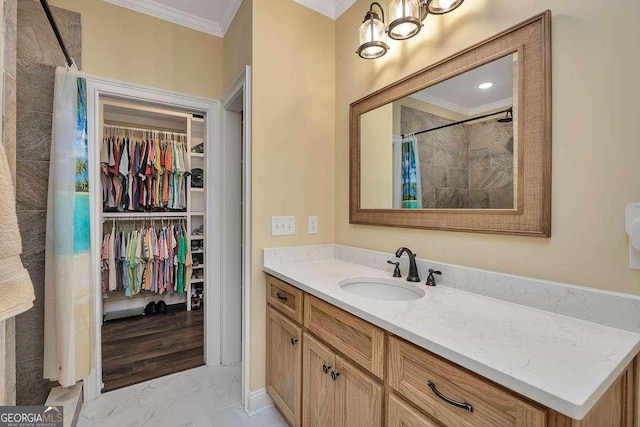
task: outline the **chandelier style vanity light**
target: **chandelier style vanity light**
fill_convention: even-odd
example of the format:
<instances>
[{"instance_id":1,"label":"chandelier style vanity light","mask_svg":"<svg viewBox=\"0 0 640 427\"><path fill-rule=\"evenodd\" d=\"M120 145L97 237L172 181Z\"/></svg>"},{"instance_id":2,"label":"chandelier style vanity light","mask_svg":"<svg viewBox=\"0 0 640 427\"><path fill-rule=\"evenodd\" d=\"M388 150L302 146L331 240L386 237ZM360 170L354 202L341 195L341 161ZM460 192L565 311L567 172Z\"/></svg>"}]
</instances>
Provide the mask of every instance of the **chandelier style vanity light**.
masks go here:
<instances>
[{"instance_id":1,"label":"chandelier style vanity light","mask_svg":"<svg viewBox=\"0 0 640 427\"><path fill-rule=\"evenodd\" d=\"M373 59L381 57L388 51L387 36L395 40L405 40L413 37L419 33L428 14L442 15L449 12L460 6L464 0L390 0L388 7L388 15L389 25L385 28L385 14L381 5L377 2L372 3L359 29L359 41L360 45L356 53L363 59ZM375 5L379 9L380 15L374 9Z\"/></svg>"}]
</instances>

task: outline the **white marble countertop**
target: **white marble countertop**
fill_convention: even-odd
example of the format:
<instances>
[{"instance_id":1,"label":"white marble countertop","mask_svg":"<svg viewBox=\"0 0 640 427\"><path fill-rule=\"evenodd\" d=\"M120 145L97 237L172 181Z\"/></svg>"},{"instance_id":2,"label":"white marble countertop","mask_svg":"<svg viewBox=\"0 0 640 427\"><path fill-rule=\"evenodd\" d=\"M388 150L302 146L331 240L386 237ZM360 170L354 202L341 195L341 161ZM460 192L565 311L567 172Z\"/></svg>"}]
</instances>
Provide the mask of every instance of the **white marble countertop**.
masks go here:
<instances>
[{"instance_id":1,"label":"white marble countertop","mask_svg":"<svg viewBox=\"0 0 640 427\"><path fill-rule=\"evenodd\" d=\"M582 419L623 371L640 350L640 335L633 333L454 289L444 286L426 287L423 282L415 285L425 288L426 295L418 300L406 301L385 301L354 295L340 288L339 282L345 279L360 277L378 277L391 278L390 273L334 259L327 260L263 266L264 271L305 291L497 383L574 419Z\"/></svg>"}]
</instances>

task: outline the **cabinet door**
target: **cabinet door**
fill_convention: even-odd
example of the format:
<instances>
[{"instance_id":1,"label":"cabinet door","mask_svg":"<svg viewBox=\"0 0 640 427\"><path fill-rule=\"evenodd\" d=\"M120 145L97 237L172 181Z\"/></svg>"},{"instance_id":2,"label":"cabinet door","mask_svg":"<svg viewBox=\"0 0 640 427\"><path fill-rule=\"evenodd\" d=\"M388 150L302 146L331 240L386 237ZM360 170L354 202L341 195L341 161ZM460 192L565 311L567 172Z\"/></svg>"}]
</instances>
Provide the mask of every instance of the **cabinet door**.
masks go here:
<instances>
[{"instance_id":1,"label":"cabinet door","mask_svg":"<svg viewBox=\"0 0 640 427\"><path fill-rule=\"evenodd\" d=\"M388 418L388 427L440 427L440 425L430 419L393 394L390 394L388 401L388 410L387 414Z\"/></svg>"},{"instance_id":2,"label":"cabinet door","mask_svg":"<svg viewBox=\"0 0 640 427\"><path fill-rule=\"evenodd\" d=\"M339 356L336 356L336 367L331 373L332 379L335 383L336 417L336 427L382 427L382 411L383 387L370 377L354 366Z\"/></svg>"},{"instance_id":3,"label":"cabinet door","mask_svg":"<svg viewBox=\"0 0 640 427\"><path fill-rule=\"evenodd\" d=\"M304 368L303 379L303 426L308 427L333 427L335 423L334 415L335 411L335 385L330 372L335 369L335 355L331 350L309 335L305 333L303 340L303 364Z\"/></svg>"},{"instance_id":4,"label":"cabinet door","mask_svg":"<svg viewBox=\"0 0 640 427\"><path fill-rule=\"evenodd\" d=\"M274 402L290 425L296 427L301 426L301 400L302 348L301 344L302 332L300 328L273 309L268 306L267 311L267 389Z\"/></svg>"}]
</instances>

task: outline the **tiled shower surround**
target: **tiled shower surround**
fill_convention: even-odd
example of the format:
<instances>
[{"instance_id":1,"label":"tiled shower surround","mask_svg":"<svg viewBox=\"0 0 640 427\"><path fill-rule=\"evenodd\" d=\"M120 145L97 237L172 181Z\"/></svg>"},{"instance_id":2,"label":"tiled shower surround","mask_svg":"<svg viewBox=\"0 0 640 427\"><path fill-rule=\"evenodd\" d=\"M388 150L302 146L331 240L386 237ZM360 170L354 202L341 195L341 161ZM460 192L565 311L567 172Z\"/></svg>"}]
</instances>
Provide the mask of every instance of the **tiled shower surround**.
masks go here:
<instances>
[{"instance_id":1,"label":"tiled shower surround","mask_svg":"<svg viewBox=\"0 0 640 427\"><path fill-rule=\"evenodd\" d=\"M422 185L423 208L477 208L512 209L514 204L514 186L513 123L499 123L495 117L487 121L459 125L423 134L417 135ZM401 110L401 134L407 134L448 124L455 121L402 105Z\"/></svg>"},{"instance_id":2,"label":"tiled shower surround","mask_svg":"<svg viewBox=\"0 0 640 427\"><path fill-rule=\"evenodd\" d=\"M51 388L57 384L43 380L44 304L44 276L46 220L55 66L65 66L64 57L39 1L31 0L18 0L17 21L17 128L16 140L17 164L16 170L17 214L23 246L22 260L29 273L34 286L35 296L34 307L16 318L16 367L17 371L16 400L19 405L40 405L44 403ZM80 14L53 7L52 11L66 45L80 68L81 62L81 25Z\"/></svg>"}]
</instances>

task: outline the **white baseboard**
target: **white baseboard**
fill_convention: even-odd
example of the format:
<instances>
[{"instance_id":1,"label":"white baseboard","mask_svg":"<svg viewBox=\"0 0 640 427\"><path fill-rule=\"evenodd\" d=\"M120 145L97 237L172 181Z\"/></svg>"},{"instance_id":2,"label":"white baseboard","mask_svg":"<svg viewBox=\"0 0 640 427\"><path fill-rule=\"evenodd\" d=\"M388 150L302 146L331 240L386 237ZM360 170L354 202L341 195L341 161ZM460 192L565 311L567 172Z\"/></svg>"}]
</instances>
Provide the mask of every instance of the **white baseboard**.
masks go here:
<instances>
[{"instance_id":1,"label":"white baseboard","mask_svg":"<svg viewBox=\"0 0 640 427\"><path fill-rule=\"evenodd\" d=\"M274 406L273 400L271 398L267 393L266 388L264 388L254 391L248 391L248 392L245 398L245 411L250 417L255 415Z\"/></svg>"}]
</instances>

